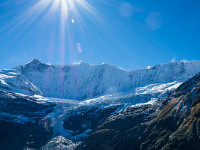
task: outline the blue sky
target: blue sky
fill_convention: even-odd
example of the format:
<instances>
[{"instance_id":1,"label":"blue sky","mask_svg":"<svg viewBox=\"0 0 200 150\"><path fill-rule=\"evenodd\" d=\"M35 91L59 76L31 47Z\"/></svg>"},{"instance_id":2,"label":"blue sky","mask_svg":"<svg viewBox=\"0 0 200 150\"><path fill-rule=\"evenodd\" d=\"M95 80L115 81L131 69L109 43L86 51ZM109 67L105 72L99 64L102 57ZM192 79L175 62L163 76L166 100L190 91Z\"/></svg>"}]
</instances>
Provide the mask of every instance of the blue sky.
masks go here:
<instances>
[{"instance_id":1,"label":"blue sky","mask_svg":"<svg viewBox=\"0 0 200 150\"><path fill-rule=\"evenodd\" d=\"M178 61L183 59L192 60L199 60L200 52L200 8L200 0L169 0L165 1L157 0L55 0L59 6L52 10L53 0L0 0L0 69L11 68L20 64L24 64L35 58L47 63L56 64L70 64L82 60L91 64L100 64L104 62L116 65L125 69L131 69L144 68L158 64L169 62L173 59ZM64 4L69 7L66 8ZM73 2L74 6L71 5Z\"/></svg>"}]
</instances>

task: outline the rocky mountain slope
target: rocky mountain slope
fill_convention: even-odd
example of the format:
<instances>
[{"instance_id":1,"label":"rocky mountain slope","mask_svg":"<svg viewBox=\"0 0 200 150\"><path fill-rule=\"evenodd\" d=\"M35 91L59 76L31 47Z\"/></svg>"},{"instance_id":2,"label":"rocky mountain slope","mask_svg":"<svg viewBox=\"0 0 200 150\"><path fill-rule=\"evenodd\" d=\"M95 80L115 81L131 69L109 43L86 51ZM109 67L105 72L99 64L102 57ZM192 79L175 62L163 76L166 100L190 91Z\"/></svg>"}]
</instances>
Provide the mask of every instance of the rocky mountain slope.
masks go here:
<instances>
[{"instance_id":1,"label":"rocky mountain slope","mask_svg":"<svg viewBox=\"0 0 200 150\"><path fill-rule=\"evenodd\" d=\"M176 149L196 149L196 150L200 149L200 85L200 74L198 74L188 81L184 83L169 96L166 100L167 105L160 111L157 117L151 123L149 127L145 130L143 140L147 142L144 142L141 146L142 149Z\"/></svg>"},{"instance_id":2,"label":"rocky mountain slope","mask_svg":"<svg viewBox=\"0 0 200 150\"><path fill-rule=\"evenodd\" d=\"M52 129L49 122L45 118L45 116L51 112L52 112L53 105L51 104L48 105L42 104L37 103L35 99L28 96L13 93L9 92L0 91L0 149L5 150L21 150L27 147L32 147L30 148L38 149L48 142L49 138L50 140L52 136Z\"/></svg>"},{"instance_id":3,"label":"rocky mountain slope","mask_svg":"<svg viewBox=\"0 0 200 150\"><path fill-rule=\"evenodd\" d=\"M108 149L111 150L130 149L138 150L136 149L147 150L173 149L182 150L196 150L200 149L200 106L200 74L197 74L196 76L184 83L167 97L166 99L158 103L146 104L140 105L136 105L116 114L112 115L105 120L99 127L97 131L92 134L86 139L84 143L80 145L77 149L86 150L98 149L104 150Z\"/></svg>"}]
</instances>

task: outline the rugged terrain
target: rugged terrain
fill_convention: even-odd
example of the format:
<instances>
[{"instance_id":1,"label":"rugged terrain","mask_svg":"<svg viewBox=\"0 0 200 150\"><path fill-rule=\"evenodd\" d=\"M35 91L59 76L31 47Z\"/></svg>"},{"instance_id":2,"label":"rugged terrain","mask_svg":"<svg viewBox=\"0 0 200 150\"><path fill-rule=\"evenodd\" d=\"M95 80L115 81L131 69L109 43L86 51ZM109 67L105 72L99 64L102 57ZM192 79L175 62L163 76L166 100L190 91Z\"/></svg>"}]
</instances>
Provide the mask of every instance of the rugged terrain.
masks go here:
<instances>
[{"instance_id":1,"label":"rugged terrain","mask_svg":"<svg viewBox=\"0 0 200 150\"><path fill-rule=\"evenodd\" d=\"M108 64L92 65L82 62L78 64L61 66L45 64L35 59L27 64L18 66L13 69L0 71L0 138L0 149L59 149L110 149L198 149L199 141L199 103L198 96L200 93L199 89L200 75L200 61L190 61L172 62L144 69L133 70L127 71Z\"/></svg>"},{"instance_id":2,"label":"rugged terrain","mask_svg":"<svg viewBox=\"0 0 200 150\"><path fill-rule=\"evenodd\" d=\"M28 96L16 94L15 93L0 91L0 149L4 150L8 149L13 150L11 149L19 150L23 149L26 147L30 147L38 149L43 145L46 144L51 137L52 135L52 128L47 124L51 124L44 118L48 113L52 112L53 105L52 104L46 105L42 104L38 104L34 99Z\"/></svg>"},{"instance_id":3,"label":"rugged terrain","mask_svg":"<svg viewBox=\"0 0 200 150\"><path fill-rule=\"evenodd\" d=\"M169 149L190 150L196 150L200 149L200 74L197 74L196 76L189 80L185 82L168 96L168 97L161 102L149 104L136 105L118 113L114 114L110 116L99 126L97 131L90 135L77 149L81 149L88 150L97 149L101 150L103 149L116 150L125 149L158 150L162 149L164 150Z\"/></svg>"},{"instance_id":4,"label":"rugged terrain","mask_svg":"<svg viewBox=\"0 0 200 150\"><path fill-rule=\"evenodd\" d=\"M71 99L81 100L100 96L104 95L117 93L119 94L138 93L138 94L158 92L166 92L166 90L171 90L171 88L175 88L183 82L192 77L200 71L200 62L198 61L189 62L185 61L177 62L172 62L165 64L158 65L147 69L142 69L126 71L115 66L107 64L95 65L90 65L84 62L78 64L61 66L57 65L51 65L43 63L36 59L27 64L19 66L12 70L2 70L0 73L0 88L4 90L12 90L12 91L30 95L36 94L41 95L48 97Z\"/></svg>"}]
</instances>

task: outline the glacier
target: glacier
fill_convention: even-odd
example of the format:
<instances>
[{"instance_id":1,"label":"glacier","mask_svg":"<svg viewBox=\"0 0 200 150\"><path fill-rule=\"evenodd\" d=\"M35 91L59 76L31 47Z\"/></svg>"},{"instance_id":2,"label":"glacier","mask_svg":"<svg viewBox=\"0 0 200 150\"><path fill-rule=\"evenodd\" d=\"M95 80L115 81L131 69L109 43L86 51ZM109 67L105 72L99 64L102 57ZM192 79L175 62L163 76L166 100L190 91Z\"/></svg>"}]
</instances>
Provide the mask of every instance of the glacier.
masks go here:
<instances>
[{"instance_id":1,"label":"glacier","mask_svg":"<svg viewBox=\"0 0 200 150\"><path fill-rule=\"evenodd\" d=\"M200 71L200 61L189 61L171 62L164 64L159 65L146 69L128 70L124 70L115 66L107 64L95 65L91 65L87 63L83 62L78 64L68 65L52 65L43 63L36 59L27 64L18 66L12 70L4 70L0 72L0 88L8 89L21 93L31 95L35 94L50 97L65 99L82 100L96 97L104 95L125 95L131 93L144 93L144 91L151 93L162 92L170 91L178 86L183 82L187 80L192 77Z\"/></svg>"}]
</instances>

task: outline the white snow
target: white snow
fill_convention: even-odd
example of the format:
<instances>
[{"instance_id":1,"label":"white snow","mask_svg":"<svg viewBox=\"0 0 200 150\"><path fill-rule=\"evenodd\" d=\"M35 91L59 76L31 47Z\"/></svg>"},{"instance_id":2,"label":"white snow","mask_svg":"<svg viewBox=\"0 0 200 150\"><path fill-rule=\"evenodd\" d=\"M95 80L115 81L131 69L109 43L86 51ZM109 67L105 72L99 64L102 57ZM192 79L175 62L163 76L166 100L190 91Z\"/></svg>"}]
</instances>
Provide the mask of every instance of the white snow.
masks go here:
<instances>
[{"instance_id":1,"label":"white snow","mask_svg":"<svg viewBox=\"0 0 200 150\"><path fill-rule=\"evenodd\" d=\"M11 91L16 93L20 93L28 95L31 95L35 93L43 95L42 94L42 92L32 83L22 74L13 69L11 70L4 70L0 71L0 90L7 91Z\"/></svg>"},{"instance_id":2,"label":"white snow","mask_svg":"<svg viewBox=\"0 0 200 150\"><path fill-rule=\"evenodd\" d=\"M146 93L157 92L164 92L175 88L179 85L186 80L190 78L200 71L200 61L190 61L172 62L165 64L158 65L147 69L130 70L130 71L123 70L115 66L111 65L105 63L100 65L91 65L84 62L77 63L77 64L61 66L42 63L37 60L33 60L33 61L23 66L17 68L17 70L24 74L29 80L31 82L39 88L46 97L64 98L81 100L84 99L91 98L103 95L114 95L126 94L135 91L141 94L141 91L147 90Z\"/></svg>"},{"instance_id":3,"label":"white snow","mask_svg":"<svg viewBox=\"0 0 200 150\"><path fill-rule=\"evenodd\" d=\"M74 150L77 146L79 143L74 143L70 140L65 138L66 137L61 136L57 136L55 137L49 142L44 146L40 149L43 150L51 150L55 149L64 150Z\"/></svg>"},{"instance_id":4,"label":"white snow","mask_svg":"<svg viewBox=\"0 0 200 150\"><path fill-rule=\"evenodd\" d=\"M200 61L190 61L172 62L165 64L158 65L147 69L130 70L130 71L123 70L115 66L111 65L105 63L100 65L92 65L82 62L76 64L63 66L45 64L37 60L33 60L33 61L25 65L16 67L15 69L9 70L4 70L0 71L0 90L9 91L20 93L28 95L40 95L44 97L49 97L79 100L88 99L104 95L108 95L117 96L126 95L130 93L134 94L140 94L165 93L170 91L176 88L183 82L190 78L200 71Z\"/></svg>"},{"instance_id":5,"label":"white snow","mask_svg":"<svg viewBox=\"0 0 200 150\"><path fill-rule=\"evenodd\" d=\"M159 83L147 85L148 86L140 87L136 88L136 94L142 94L157 93L165 93L169 91L172 91L178 87L183 83L181 82L174 81L174 82L165 83L163 84Z\"/></svg>"},{"instance_id":6,"label":"white snow","mask_svg":"<svg viewBox=\"0 0 200 150\"><path fill-rule=\"evenodd\" d=\"M154 98L151 99L151 100L145 103L140 103L130 106L131 107L138 107L138 106L151 104L152 105L157 102L158 99Z\"/></svg>"}]
</instances>

